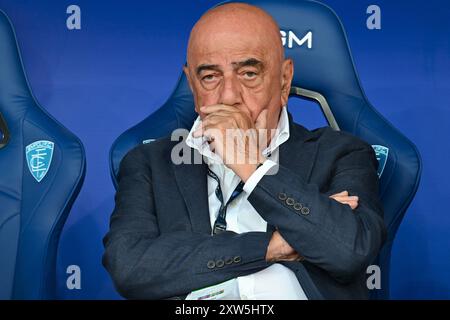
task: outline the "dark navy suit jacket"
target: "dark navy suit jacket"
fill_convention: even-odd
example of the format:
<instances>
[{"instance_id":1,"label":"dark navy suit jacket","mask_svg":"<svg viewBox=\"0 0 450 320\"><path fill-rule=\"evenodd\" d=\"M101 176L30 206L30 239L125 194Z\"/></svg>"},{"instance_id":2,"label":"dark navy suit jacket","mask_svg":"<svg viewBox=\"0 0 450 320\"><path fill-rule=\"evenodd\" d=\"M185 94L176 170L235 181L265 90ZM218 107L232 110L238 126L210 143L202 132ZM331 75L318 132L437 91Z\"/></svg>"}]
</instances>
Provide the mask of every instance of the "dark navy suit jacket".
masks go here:
<instances>
[{"instance_id":1,"label":"dark navy suit jacket","mask_svg":"<svg viewBox=\"0 0 450 320\"><path fill-rule=\"evenodd\" d=\"M363 299L369 297L366 282L366 268L377 256L386 234L378 192L377 163L373 150L368 144L348 134L327 128L311 131L293 122L290 116L290 139L280 146L278 174L264 176L247 199L268 224L268 232L251 232L239 234L229 231L212 237L207 196L207 164L174 164L171 160L172 147L179 142L164 138L137 147L129 152L121 162L114 211L111 217L110 229L104 239L105 250L103 264L110 274L119 293L124 297L134 299L158 299L184 297L193 290L259 271L271 264L264 260L273 229L277 228L285 240L306 259L301 262L284 262L295 274L309 299ZM355 210L328 197L345 190L359 197L359 207ZM196 150L188 148L191 153L190 157L199 156Z\"/></svg>"}]
</instances>

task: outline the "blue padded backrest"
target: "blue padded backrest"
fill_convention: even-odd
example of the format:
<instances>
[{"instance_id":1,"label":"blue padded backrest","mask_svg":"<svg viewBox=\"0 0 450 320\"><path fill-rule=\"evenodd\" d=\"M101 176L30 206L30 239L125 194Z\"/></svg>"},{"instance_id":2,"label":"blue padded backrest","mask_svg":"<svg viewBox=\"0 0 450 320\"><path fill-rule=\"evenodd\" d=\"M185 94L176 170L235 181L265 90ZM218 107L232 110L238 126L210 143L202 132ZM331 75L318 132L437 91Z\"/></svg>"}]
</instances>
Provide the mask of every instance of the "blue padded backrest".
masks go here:
<instances>
[{"instance_id":1,"label":"blue padded backrest","mask_svg":"<svg viewBox=\"0 0 450 320\"><path fill-rule=\"evenodd\" d=\"M361 87L355 68L344 29L337 15L328 7L316 1L298 0L258 0L260 1L245 1L263 8L275 18L284 34L286 42L285 49L286 56L294 61L295 74L292 85L319 93L326 99L340 129L353 134L373 145L379 159L380 193L385 212L385 220L388 230L388 238L376 262L380 266L382 275L382 290L376 290L372 292L374 298L389 298L389 267L391 247L397 230L405 212L413 198L417 189L421 172L421 162L419 153L414 145L375 110L366 97ZM154 113L121 135L113 144L110 155L111 174L115 185L120 161L127 151L146 140L169 135L175 128L190 128L196 116L192 98L184 75L182 75L171 97ZM306 40L301 46L292 39L292 45L289 49L289 32L296 36L299 43L310 32L311 48Z\"/></svg>"},{"instance_id":2,"label":"blue padded backrest","mask_svg":"<svg viewBox=\"0 0 450 320\"><path fill-rule=\"evenodd\" d=\"M85 156L83 147L79 139L61 125L37 104L31 92L25 76L13 29L6 15L0 10L0 113L5 120L10 137L6 145L0 149L0 299L42 299L55 298L56 255L60 234L72 204L77 196L85 174Z\"/></svg>"}]
</instances>

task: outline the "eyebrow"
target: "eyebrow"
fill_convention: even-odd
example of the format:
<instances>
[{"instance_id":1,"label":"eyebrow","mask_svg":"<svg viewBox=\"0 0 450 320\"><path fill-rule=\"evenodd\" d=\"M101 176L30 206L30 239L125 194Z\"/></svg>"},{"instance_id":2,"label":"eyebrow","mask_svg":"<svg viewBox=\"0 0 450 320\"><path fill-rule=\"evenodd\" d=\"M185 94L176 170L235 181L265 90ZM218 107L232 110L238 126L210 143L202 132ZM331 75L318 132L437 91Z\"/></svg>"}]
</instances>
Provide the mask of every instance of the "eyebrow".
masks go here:
<instances>
[{"instance_id":1,"label":"eyebrow","mask_svg":"<svg viewBox=\"0 0 450 320\"><path fill-rule=\"evenodd\" d=\"M235 69L237 69L248 66L254 66L260 68L258 69L263 69L264 65L263 62L257 59L253 58L250 58L243 61L237 62L233 62L232 65L233 65Z\"/></svg>"},{"instance_id":2,"label":"eyebrow","mask_svg":"<svg viewBox=\"0 0 450 320\"><path fill-rule=\"evenodd\" d=\"M209 70L220 71L220 67L218 65L212 64L202 64L196 68L196 74L199 75L202 71L207 70Z\"/></svg>"},{"instance_id":3,"label":"eyebrow","mask_svg":"<svg viewBox=\"0 0 450 320\"><path fill-rule=\"evenodd\" d=\"M262 70L263 68L264 70L264 66L263 62L257 59L253 58L250 58L245 60L237 62L232 62L233 68L237 69L248 66L253 66L257 67ZM201 72L206 70L221 71L221 68L216 64L200 64L196 69L196 73L198 76Z\"/></svg>"}]
</instances>

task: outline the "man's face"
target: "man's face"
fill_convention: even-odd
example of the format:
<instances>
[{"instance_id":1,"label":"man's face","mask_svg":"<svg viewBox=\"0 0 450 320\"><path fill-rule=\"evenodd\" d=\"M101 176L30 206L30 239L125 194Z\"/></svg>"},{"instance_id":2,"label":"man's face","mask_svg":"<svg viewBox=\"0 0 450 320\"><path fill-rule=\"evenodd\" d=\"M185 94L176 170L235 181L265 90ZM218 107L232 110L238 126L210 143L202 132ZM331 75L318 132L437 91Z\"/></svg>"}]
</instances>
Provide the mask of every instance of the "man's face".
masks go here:
<instances>
[{"instance_id":1,"label":"man's face","mask_svg":"<svg viewBox=\"0 0 450 320\"><path fill-rule=\"evenodd\" d=\"M249 114L254 122L262 110L268 109L267 124L267 129L276 128L281 107L286 104L292 77L292 64L290 60L282 61L282 57L272 37L267 37L263 29L254 26L250 28L248 22L238 26L205 26L196 32L195 38L189 46L188 59L188 66L185 70L194 96L196 112L203 118L204 116L199 107L219 104L223 104L236 107Z\"/></svg>"}]
</instances>

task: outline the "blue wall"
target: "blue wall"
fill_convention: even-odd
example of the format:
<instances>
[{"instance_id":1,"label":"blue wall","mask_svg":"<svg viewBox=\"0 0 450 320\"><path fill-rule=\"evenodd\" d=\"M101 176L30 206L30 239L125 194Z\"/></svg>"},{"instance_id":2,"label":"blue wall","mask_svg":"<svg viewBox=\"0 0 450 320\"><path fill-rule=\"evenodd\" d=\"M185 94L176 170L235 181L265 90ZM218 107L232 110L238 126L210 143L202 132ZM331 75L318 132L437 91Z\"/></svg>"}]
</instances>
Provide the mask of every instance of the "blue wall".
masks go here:
<instances>
[{"instance_id":1,"label":"blue wall","mask_svg":"<svg viewBox=\"0 0 450 320\"><path fill-rule=\"evenodd\" d=\"M58 296L64 299L103 299L118 298L107 273L101 265L102 239L107 230L109 217L112 211L114 191L109 174L108 151L115 138L126 129L138 122L162 104L171 92L183 65L189 30L202 12L219 1L210 0L184 1L102 1L0 0L0 8L8 14L15 27L25 66L32 89L39 102L52 114L82 140L86 148L88 165L85 183L64 228L60 243L58 259ZM450 298L450 216L448 212L450 174L447 166L450 162L450 150L448 140L450 134L450 3L444 0L412 1L323 0L336 11L344 23L360 77L369 99L378 110L417 145L423 157L424 167L420 188L400 227L393 249L391 280L392 298ZM80 265L82 273L82 290L67 290L65 269L72 264ZM371 4L380 5L382 12L382 30L368 30L366 26L366 8ZM81 6L82 29L70 31L66 27L66 9L71 3Z\"/></svg>"}]
</instances>

